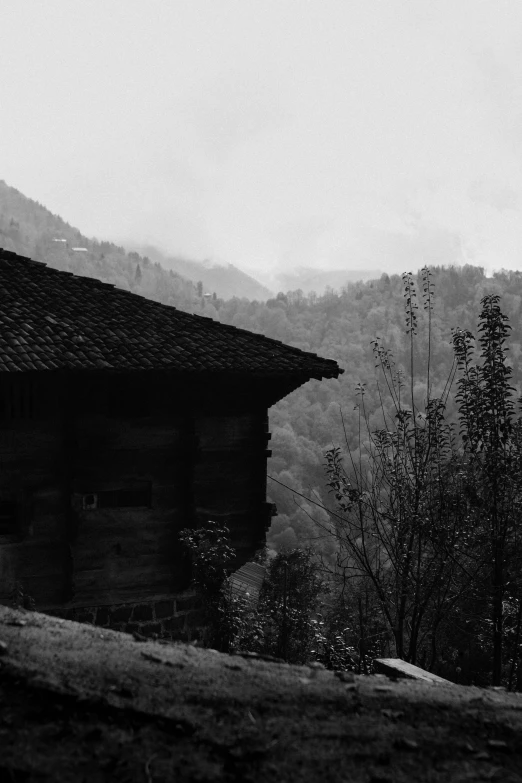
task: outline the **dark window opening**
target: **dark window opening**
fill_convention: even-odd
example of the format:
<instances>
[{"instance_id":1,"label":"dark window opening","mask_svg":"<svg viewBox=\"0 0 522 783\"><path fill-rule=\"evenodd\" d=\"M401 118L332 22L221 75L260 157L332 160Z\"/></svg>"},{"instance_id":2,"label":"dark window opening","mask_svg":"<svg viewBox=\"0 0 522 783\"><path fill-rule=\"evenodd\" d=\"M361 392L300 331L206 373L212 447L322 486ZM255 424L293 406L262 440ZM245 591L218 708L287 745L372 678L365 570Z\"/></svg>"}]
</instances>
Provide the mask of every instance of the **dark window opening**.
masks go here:
<instances>
[{"instance_id":1,"label":"dark window opening","mask_svg":"<svg viewBox=\"0 0 522 783\"><path fill-rule=\"evenodd\" d=\"M92 509L97 507L97 495L93 494L88 494L83 496L83 509Z\"/></svg>"},{"instance_id":2,"label":"dark window opening","mask_svg":"<svg viewBox=\"0 0 522 783\"><path fill-rule=\"evenodd\" d=\"M16 535L18 531L17 506L15 501L11 500L4 500L0 500L0 535Z\"/></svg>"},{"instance_id":3,"label":"dark window opening","mask_svg":"<svg viewBox=\"0 0 522 783\"><path fill-rule=\"evenodd\" d=\"M110 508L151 507L151 488L150 487L135 489L120 489L102 490L95 493L90 493L83 495L83 509Z\"/></svg>"},{"instance_id":4,"label":"dark window opening","mask_svg":"<svg viewBox=\"0 0 522 783\"><path fill-rule=\"evenodd\" d=\"M125 507L150 506L150 492L148 489L132 490L117 489L104 491L98 493L98 507Z\"/></svg>"},{"instance_id":5,"label":"dark window opening","mask_svg":"<svg viewBox=\"0 0 522 783\"><path fill-rule=\"evenodd\" d=\"M149 416L151 412L150 407L149 395L147 389L137 389L129 385L115 385L103 390L103 395L105 407L108 415L118 418L141 418Z\"/></svg>"}]
</instances>

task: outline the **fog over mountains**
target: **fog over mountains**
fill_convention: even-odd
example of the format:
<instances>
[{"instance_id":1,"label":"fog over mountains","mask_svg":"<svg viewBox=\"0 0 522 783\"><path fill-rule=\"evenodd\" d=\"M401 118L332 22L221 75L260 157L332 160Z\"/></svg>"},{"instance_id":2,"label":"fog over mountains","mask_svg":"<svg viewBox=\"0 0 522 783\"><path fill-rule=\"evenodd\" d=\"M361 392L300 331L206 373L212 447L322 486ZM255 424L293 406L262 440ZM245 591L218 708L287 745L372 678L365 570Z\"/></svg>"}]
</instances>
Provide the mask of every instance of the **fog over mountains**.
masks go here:
<instances>
[{"instance_id":1,"label":"fog over mountains","mask_svg":"<svg viewBox=\"0 0 522 783\"><path fill-rule=\"evenodd\" d=\"M214 265L174 256L166 256L153 247L122 247L113 243L87 237L42 205L24 195L0 180L0 246L59 268L85 275L96 277L129 290L137 290L136 269L140 263L140 275L151 276L153 270L156 277L164 277L163 286L164 294L177 285L176 291L184 289L186 293L186 301L180 302L172 291L170 303L190 309L191 300L197 296L197 283L202 282L202 293L213 295L226 299L236 297L263 301L272 296L272 292L256 280L233 265ZM144 287L144 294L156 299L154 286L147 287L140 279L140 287ZM158 295L162 287L158 284Z\"/></svg>"},{"instance_id":2,"label":"fog over mountains","mask_svg":"<svg viewBox=\"0 0 522 783\"><path fill-rule=\"evenodd\" d=\"M166 269L172 270L183 277L194 282L201 281L206 292L214 292L222 298L230 298L236 296L240 298L244 297L255 300L265 300L273 296L273 291L251 276L232 264L225 264L213 262L209 260L200 261L164 253L152 245L135 245L131 243L124 243L126 248L149 258Z\"/></svg>"},{"instance_id":3,"label":"fog over mountains","mask_svg":"<svg viewBox=\"0 0 522 783\"><path fill-rule=\"evenodd\" d=\"M54 266L96 276L115 276L117 268L130 264L126 285L121 278L117 283L120 287L130 286L139 259L146 258L163 269L166 274L172 273L195 287L198 282L202 283L203 293L226 299L234 297L265 301L279 291L301 290L305 295L313 291L320 295L328 288L340 289L349 282L380 277L380 270L373 268L354 270L321 270L310 267L301 267L288 272L260 274L258 279L232 264L201 261L163 252L152 245L139 245L128 241L124 246L88 237L43 206L0 180L0 246ZM109 257L113 259L104 271L102 262ZM80 257L74 247L82 247L87 251Z\"/></svg>"},{"instance_id":4,"label":"fog over mountains","mask_svg":"<svg viewBox=\"0 0 522 783\"><path fill-rule=\"evenodd\" d=\"M514 0L440 0L436 3L405 0L289 0L283 3L194 0L177 4L151 0L154 10L144 14L141 0L77 3L55 0L49 3L3 3L0 69L10 76L0 81L0 176L76 226L88 237L102 237L122 247L151 245L166 256L235 266L277 294L278 288L340 285L345 269L395 273L428 265L472 263L490 270L519 268L522 257L522 170L520 166L522 58L521 54L522 4ZM310 280L302 268L340 271L342 275Z\"/></svg>"}]
</instances>

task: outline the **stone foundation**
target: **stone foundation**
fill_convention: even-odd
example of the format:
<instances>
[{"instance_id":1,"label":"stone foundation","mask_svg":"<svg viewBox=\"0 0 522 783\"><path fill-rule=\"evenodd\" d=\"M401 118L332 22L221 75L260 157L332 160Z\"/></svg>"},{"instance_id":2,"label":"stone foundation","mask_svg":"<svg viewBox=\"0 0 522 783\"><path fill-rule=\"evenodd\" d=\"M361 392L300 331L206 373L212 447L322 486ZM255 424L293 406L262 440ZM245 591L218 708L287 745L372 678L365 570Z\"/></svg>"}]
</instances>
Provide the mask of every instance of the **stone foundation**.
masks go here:
<instances>
[{"instance_id":1,"label":"stone foundation","mask_svg":"<svg viewBox=\"0 0 522 783\"><path fill-rule=\"evenodd\" d=\"M127 633L137 633L145 637L184 641L190 641L200 637L204 626L204 619L201 606L194 593L185 593L181 595L163 598L153 601L144 601L122 604L83 607L65 608L63 612L47 612L51 614L58 615L67 619Z\"/></svg>"}]
</instances>

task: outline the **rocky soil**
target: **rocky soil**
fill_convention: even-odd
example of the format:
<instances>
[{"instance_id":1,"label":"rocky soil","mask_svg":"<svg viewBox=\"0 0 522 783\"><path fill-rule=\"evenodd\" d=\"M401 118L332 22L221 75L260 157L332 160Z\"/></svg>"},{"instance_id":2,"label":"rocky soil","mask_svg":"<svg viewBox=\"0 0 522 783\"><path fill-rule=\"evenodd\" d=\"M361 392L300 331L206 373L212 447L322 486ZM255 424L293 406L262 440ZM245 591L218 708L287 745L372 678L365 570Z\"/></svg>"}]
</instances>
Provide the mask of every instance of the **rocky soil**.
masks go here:
<instances>
[{"instance_id":1,"label":"rocky soil","mask_svg":"<svg viewBox=\"0 0 522 783\"><path fill-rule=\"evenodd\" d=\"M385 677L340 676L316 666L297 667L251 657L229 656L187 645L142 641L125 634L0 606L0 781L75 781L121 781L155 783L162 781L235 781L239 783L306 782L373 783L491 781L522 783L522 696L489 689L390 680Z\"/></svg>"}]
</instances>

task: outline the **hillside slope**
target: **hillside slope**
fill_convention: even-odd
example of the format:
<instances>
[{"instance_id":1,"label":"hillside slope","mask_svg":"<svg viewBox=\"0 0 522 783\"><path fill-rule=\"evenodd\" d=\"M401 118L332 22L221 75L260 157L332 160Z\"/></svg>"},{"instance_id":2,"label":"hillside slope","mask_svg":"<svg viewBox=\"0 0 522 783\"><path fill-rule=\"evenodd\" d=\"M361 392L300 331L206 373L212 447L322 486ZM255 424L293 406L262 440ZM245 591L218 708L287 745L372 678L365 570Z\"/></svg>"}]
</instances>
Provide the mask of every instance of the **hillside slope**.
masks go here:
<instances>
[{"instance_id":1,"label":"hillside slope","mask_svg":"<svg viewBox=\"0 0 522 783\"><path fill-rule=\"evenodd\" d=\"M329 288L334 289L340 289L350 283L378 279L381 275L381 271L376 268L357 269L351 270L341 270L337 269L325 270L307 267L299 267L286 272L280 272L275 275L274 283L279 291L293 291L302 290L305 295L314 292L321 295Z\"/></svg>"},{"instance_id":2,"label":"hillside slope","mask_svg":"<svg viewBox=\"0 0 522 783\"><path fill-rule=\"evenodd\" d=\"M228 299L235 297L261 301L265 301L274 294L271 290L246 273L231 264L219 264L208 261L203 263L188 259L164 254L155 247L149 245L131 248L161 264L162 267L169 269L186 278L197 282L201 281L205 293L216 293L219 298Z\"/></svg>"},{"instance_id":3,"label":"hillside slope","mask_svg":"<svg viewBox=\"0 0 522 783\"><path fill-rule=\"evenodd\" d=\"M224 267L214 267L194 261L164 256L153 248L148 252L128 251L113 243L88 238L61 218L0 180L0 247L46 263L52 267L99 279L163 303L173 305L190 312L200 312L204 307L204 294L226 298L234 297L266 300L272 293L255 280L231 265ZM198 291L197 282L203 283L203 291Z\"/></svg>"},{"instance_id":4,"label":"hillside slope","mask_svg":"<svg viewBox=\"0 0 522 783\"><path fill-rule=\"evenodd\" d=\"M297 781L400 783L422 780L426 783L489 780L522 783L522 700L518 695L468 688L359 676L346 683L329 671L222 654L185 645L135 641L132 636L0 606L1 669L0 772L5 780L26 781L155 781L231 781L254 783Z\"/></svg>"}]
</instances>

